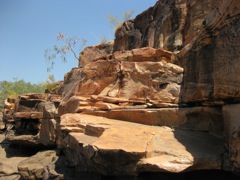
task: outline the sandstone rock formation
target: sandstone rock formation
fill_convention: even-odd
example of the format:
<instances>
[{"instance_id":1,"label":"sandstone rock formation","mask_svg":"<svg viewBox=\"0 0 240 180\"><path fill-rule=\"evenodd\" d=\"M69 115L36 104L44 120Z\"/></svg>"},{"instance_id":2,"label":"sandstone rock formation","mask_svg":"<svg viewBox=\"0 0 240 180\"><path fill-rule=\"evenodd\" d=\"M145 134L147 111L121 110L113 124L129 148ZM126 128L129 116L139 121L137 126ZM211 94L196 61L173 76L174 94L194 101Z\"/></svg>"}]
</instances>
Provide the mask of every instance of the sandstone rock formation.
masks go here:
<instances>
[{"instance_id":1,"label":"sandstone rock formation","mask_svg":"<svg viewBox=\"0 0 240 180\"><path fill-rule=\"evenodd\" d=\"M166 171L175 173L193 169L221 169L222 164L222 160L221 156L224 151L222 138L215 137L203 132L185 131L162 126L163 127L140 125L140 124L125 122L95 116L76 114L66 114L61 116L60 127L62 135L59 145L62 145L66 150L66 154L67 162L72 166L80 166L92 171L107 175L136 175L140 172L150 171L151 172L164 172Z\"/></svg>"},{"instance_id":2,"label":"sandstone rock formation","mask_svg":"<svg viewBox=\"0 0 240 180\"><path fill-rule=\"evenodd\" d=\"M237 76L239 69L239 36L240 2L236 0L225 1L221 0L217 3L205 19L203 25L200 27L198 35L186 46L192 46L185 55L185 48L180 53L183 61L185 71L184 82L182 88L182 101L185 102L208 101L212 102L216 101L231 102L239 102L239 90L238 86L239 80Z\"/></svg>"},{"instance_id":3,"label":"sandstone rock formation","mask_svg":"<svg viewBox=\"0 0 240 180\"><path fill-rule=\"evenodd\" d=\"M173 53L164 50L151 48L144 48L134 49L130 51L117 51L107 57L109 59L98 58L90 62L82 68L75 68L69 73L65 77L63 88L63 100L60 105L59 112L60 115L77 111L78 112L84 111L83 108L87 109L92 108L105 110L110 109L122 109L127 107L125 106L143 105L139 107L177 107L180 90L180 85L182 81L183 71L184 69L172 63L173 59ZM77 104L73 103L73 95L89 98L87 102ZM81 101L80 99L76 101Z\"/></svg>"},{"instance_id":4,"label":"sandstone rock formation","mask_svg":"<svg viewBox=\"0 0 240 180\"><path fill-rule=\"evenodd\" d=\"M188 1L184 0L158 0L156 5L152 7L140 14L133 20L128 21L123 24L123 26L118 29L115 34L116 37L114 47L114 51L121 50L129 50L135 48L146 47L148 46L156 48L161 48L166 49L172 51L177 51L187 44L188 41L194 38L205 19L215 5L217 6L219 2L214 1L210 0L202 0L204 1L192 0Z\"/></svg>"},{"instance_id":5,"label":"sandstone rock formation","mask_svg":"<svg viewBox=\"0 0 240 180\"><path fill-rule=\"evenodd\" d=\"M238 159L238 141L233 139L237 139L238 127L237 120L233 120L233 125L227 126L231 123L236 115L228 115L230 111L227 104L239 102L236 75L238 71L238 36L239 2L235 0L228 1L224 0L214 1L209 0L199 1L195 0L187 1L169 0L171 1L160 0L156 4L132 20L126 22L117 30L113 53L106 57L106 66L102 67L103 61L97 58L81 70L73 70L78 72L78 82L74 81L74 90L69 93L69 88L65 89L69 96L61 102L60 106L62 114L77 112L116 119L154 125L166 125L170 127L209 132L222 137L227 145L227 152L222 154L223 159L222 164L223 169L227 170L234 168L236 172L240 163ZM170 64L180 69L179 64L183 69L176 74L166 69L164 76L157 73L161 63ZM157 71L148 68L150 64L154 67L158 66ZM189 106L197 106L199 105L208 107L196 108L189 108ZM166 76L172 80L164 84L164 80ZM121 64L120 68L114 66L113 61ZM105 72L112 72L111 76L106 73L102 76L101 70ZM71 102L75 102L73 108L68 108ZM161 51L161 56L155 56L157 51ZM153 110L148 108L164 108L172 109L159 109ZM147 78L149 70L151 78ZM179 105L184 107L177 109ZM212 110L209 106L215 106ZM99 80L100 76L104 81ZM183 76L183 81L179 77ZM163 86L166 91L162 91Z\"/></svg>"},{"instance_id":6,"label":"sandstone rock formation","mask_svg":"<svg viewBox=\"0 0 240 180\"><path fill-rule=\"evenodd\" d=\"M18 165L18 170L20 174L23 179L33 179L31 180L38 179L63 179L63 175L59 174L55 171L55 165L59 158L57 155L57 152L52 150L53 151L46 151L40 152L33 156L20 162Z\"/></svg>"},{"instance_id":7,"label":"sandstone rock formation","mask_svg":"<svg viewBox=\"0 0 240 180\"><path fill-rule=\"evenodd\" d=\"M7 134L7 139L14 144L40 148L59 148L65 156L65 168L70 167L78 171L88 171L108 176L139 176L143 173L153 172L188 173L197 170L220 170L239 174L232 179L238 179L240 172L240 153L239 136L240 132L238 72L239 48L238 38L239 32L240 2L236 0L188 0L158 0L155 5L137 16L134 20L127 21L116 31L114 44L102 44L85 48L79 59L79 67L73 69L65 75L63 83L57 94L28 94L19 96L19 98L6 100L3 112L3 120L6 124ZM34 179L52 177L63 178L62 174L56 171L56 164L58 160L57 151L43 152L20 163L18 167L22 177ZM35 164L37 168L31 168L29 162ZM49 164L43 161L48 158Z\"/></svg>"},{"instance_id":8,"label":"sandstone rock formation","mask_svg":"<svg viewBox=\"0 0 240 180\"><path fill-rule=\"evenodd\" d=\"M20 154L19 151L20 150L13 150L9 148L9 141L8 143L5 139L5 136L0 134L0 180L7 180L20 179L21 177L18 171L18 164L22 161L26 159L22 153L21 156L17 156Z\"/></svg>"},{"instance_id":9,"label":"sandstone rock formation","mask_svg":"<svg viewBox=\"0 0 240 180\"><path fill-rule=\"evenodd\" d=\"M98 44L100 45L86 47L81 53L79 59L79 67L83 67L85 66L93 60L98 59L96 58L101 58L107 55L112 53L113 51L113 46L114 42L110 41L110 42L106 44L104 43Z\"/></svg>"},{"instance_id":10,"label":"sandstone rock formation","mask_svg":"<svg viewBox=\"0 0 240 180\"><path fill-rule=\"evenodd\" d=\"M56 127L56 120L55 120L57 112L56 111L60 100L58 95L50 94L24 94L13 100L9 99L5 102L3 111L4 117L6 120L6 124L12 124L12 126L7 127L8 131L7 138L11 143L16 144L31 146L42 145L48 146L55 145L55 138L52 132ZM12 129L13 127L14 131Z\"/></svg>"},{"instance_id":11,"label":"sandstone rock formation","mask_svg":"<svg viewBox=\"0 0 240 180\"><path fill-rule=\"evenodd\" d=\"M3 115L2 118L2 122L4 122L5 126L4 124L4 128L2 125L3 128L10 129L12 128L14 122L13 121L13 117L14 109L15 99L11 98L7 98L4 102L4 105L2 111Z\"/></svg>"},{"instance_id":12,"label":"sandstone rock formation","mask_svg":"<svg viewBox=\"0 0 240 180\"><path fill-rule=\"evenodd\" d=\"M192 103L206 101L221 103L221 101L239 101L239 90L237 87L238 81L235 76L239 70L238 65L239 55L238 51L239 47L239 41L238 37L239 31L239 7L240 5L238 0L217 0L219 1L205 0L201 1L195 0L188 1L172 0L160 0L155 5L139 15L133 20L125 22L116 32L116 37L114 46L114 50L128 50L148 46L156 48L161 48L175 52L184 69L184 82L181 91L181 98L182 102L187 102Z\"/></svg>"}]
</instances>

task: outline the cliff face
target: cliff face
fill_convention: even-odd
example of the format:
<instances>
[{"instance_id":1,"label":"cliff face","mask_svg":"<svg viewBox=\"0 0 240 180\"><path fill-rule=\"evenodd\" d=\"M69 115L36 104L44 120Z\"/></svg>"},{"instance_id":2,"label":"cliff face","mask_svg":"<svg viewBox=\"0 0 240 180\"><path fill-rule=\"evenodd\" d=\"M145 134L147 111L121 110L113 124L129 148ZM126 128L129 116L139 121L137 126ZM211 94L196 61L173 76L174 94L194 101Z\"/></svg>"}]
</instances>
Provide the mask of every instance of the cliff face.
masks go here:
<instances>
[{"instance_id":1,"label":"cliff face","mask_svg":"<svg viewBox=\"0 0 240 180\"><path fill-rule=\"evenodd\" d=\"M180 56L184 63L185 74L182 89L182 102L203 101L224 101L239 102L240 93L238 85L239 81L238 75L240 70L239 61L240 61L239 54L239 36L240 2L235 0L230 1L219 1L205 19L204 22L197 35L189 44L192 48L185 54L180 52ZM185 48L181 51L184 52Z\"/></svg>"},{"instance_id":2,"label":"cliff face","mask_svg":"<svg viewBox=\"0 0 240 180\"><path fill-rule=\"evenodd\" d=\"M116 32L116 37L114 50L123 50L147 46L166 49L174 52L185 70L183 83L181 93L181 102L187 103L194 102L227 100L238 101L239 97L238 79L237 75L239 71L238 63L239 59L239 41L238 37L239 33L239 9L240 3L236 0L220 0L216 1L206 0L174 0L166 1L162 0L157 2L155 6L150 8L138 16L133 20L125 22Z\"/></svg>"},{"instance_id":3,"label":"cliff face","mask_svg":"<svg viewBox=\"0 0 240 180\"><path fill-rule=\"evenodd\" d=\"M189 39L192 39L197 32L205 18L212 9L216 1L206 0L201 1L199 0L159 0L155 5L139 15L133 20L128 21L123 24L123 26L118 29L115 34L116 36L114 50L125 50L142 47L148 46L156 48L163 48L168 50L175 51L179 50L186 44Z\"/></svg>"},{"instance_id":4,"label":"cliff face","mask_svg":"<svg viewBox=\"0 0 240 180\"><path fill-rule=\"evenodd\" d=\"M197 105L204 106L214 106L216 110L223 121L215 121L213 126L223 124L220 128L220 133L228 146L228 155L236 171L239 171L240 164L239 157L240 152L238 139L239 129L237 105L231 104L239 102L239 89L238 85L239 63L239 32L240 2L236 0L159 0L155 5L137 16L134 20L126 21L116 32L116 38L114 43L113 54L108 56L108 58L117 60L121 63L120 69L115 68L113 75L111 77L113 81L104 81L110 84L104 85L108 89L101 88L101 92L105 92L104 96L128 99L127 102L114 99L95 97L95 102L91 104L109 111L102 113L89 113L91 114L148 124L153 121L144 121L147 119L154 119L153 114L149 115L145 110L141 117L132 115L140 112L124 112L124 115L114 110L120 108L106 103L110 103L125 105L131 102L134 106L139 103L145 105L145 108L155 107L171 107L168 103L187 106ZM127 61L132 61L130 54L137 49L141 49L144 47L151 47L157 50L167 51L171 54L170 58L163 56L154 59L154 55L148 54L150 61L158 61L170 63L174 63L180 65L183 69L183 81L179 81L180 89L176 92L176 87L168 89L167 87L172 83L167 81L164 86L163 74L153 75L154 70L146 68L146 62L143 69L137 61L129 62ZM198 114L191 113L186 115L189 119L198 117L199 122L203 122L203 119L214 119L207 109L206 113L202 111ZM151 83L146 83L147 69L152 73L150 82L158 81L158 85L155 86ZM177 92L175 94L180 100L170 102L164 97L171 97L167 94ZM224 168L231 166L225 158L222 165ZM75 94L86 94L81 86ZM159 118L155 123L162 124L169 124ZM184 127L184 124L175 124L170 121L174 127ZM136 56L139 61L146 61L143 56ZM159 93L163 87L168 93L163 94ZM148 96L150 92L156 92L157 96ZM182 108L175 111L175 115L181 112ZM167 77L172 79L174 76L168 73ZM95 95L103 95L99 90ZM87 108L80 108L82 113ZM102 100L104 103L95 103ZM121 79L123 84L117 82ZM148 90L152 85L154 89ZM144 70L139 72L139 67ZM93 78L96 83L98 78L97 78ZM135 94L131 92L143 92ZM202 124L201 128L207 126ZM121 56L116 56L116 54L121 54ZM101 80L104 76L99 76ZM184 117L180 116L181 121ZM196 124L195 121L190 125ZM191 125L187 128L193 128ZM120 84L124 86L116 86ZM64 103L62 107L64 110Z\"/></svg>"},{"instance_id":5,"label":"cliff face","mask_svg":"<svg viewBox=\"0 0 240 180\"><path fill-rule=\"evenodd\" d=\"M240 71L239 54L240 4L239 0L158 0L155 5L137 16L134 20L126 21L116 32L116 38L114 44L100 45L88 47L81 53L79 60L79 67L73 69L65 75L63 84L60 90L61 99L55 95L21 95L18 99L6 101L3 116L7 129L15 128L6 134L10 142L27 146L39 146L47 148L59 147L63 150L66 166L98 173L102 175L138 175L145 172L164 172L177 173L198 170L221 170L240 173L240 141L239 80L238 75ZM30 168L26 174L25 162L19 166L21 176L27 176L42 177ZM49 165L41 163L41 173L50 175L56 171L47 171ZM55 161L50 161L51 167L54 167ZM57 152L50 152L54 158Z\"/></svg>"}]
</instances>

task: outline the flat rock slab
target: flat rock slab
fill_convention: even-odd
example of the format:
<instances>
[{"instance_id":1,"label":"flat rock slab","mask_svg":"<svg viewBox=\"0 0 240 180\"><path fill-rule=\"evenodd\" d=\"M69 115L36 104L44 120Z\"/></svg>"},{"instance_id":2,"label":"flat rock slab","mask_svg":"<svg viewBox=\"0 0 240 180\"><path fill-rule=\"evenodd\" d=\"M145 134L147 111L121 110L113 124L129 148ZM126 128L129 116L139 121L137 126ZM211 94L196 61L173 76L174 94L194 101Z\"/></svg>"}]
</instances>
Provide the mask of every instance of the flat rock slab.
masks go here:
<instances>
[{"instance_id":1,"label":"flat rock slab","mask_svg":"<svg viewBox=\"0 0 240 180\"><path fill-rule=\"evenodd\" d=\"M68 164L75 166L79 166L86 167L90 170L108 175L135 175L141 172L173 172L175 173L199 169L221 169L221 165L222 160L221 156L224 152L223 144L223 139L211 135L206 132L174 129L164 126L151 126L105 118L82 114L66 114L61 117L60 128L63 132L62 139L59 144L66 147Z\"/></svg>"}]
</instances>

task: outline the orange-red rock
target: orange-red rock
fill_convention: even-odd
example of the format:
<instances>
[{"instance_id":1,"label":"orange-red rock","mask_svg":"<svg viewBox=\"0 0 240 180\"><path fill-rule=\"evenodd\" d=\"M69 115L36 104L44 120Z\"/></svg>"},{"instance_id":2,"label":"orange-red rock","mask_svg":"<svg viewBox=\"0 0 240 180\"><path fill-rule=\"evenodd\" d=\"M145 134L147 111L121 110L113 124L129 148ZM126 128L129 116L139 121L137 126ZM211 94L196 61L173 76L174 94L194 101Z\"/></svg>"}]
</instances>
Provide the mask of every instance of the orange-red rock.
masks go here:
<instances>
[{"instance_id":1,"label":"orange-red rock","mask_svg":"<svg viewBox=\"0 0 240 180\"><path fill-rule=\"evenodd\" d=\"M149 126L126 122L94 116L78 114L66 114L61 116L60 127L62 134L59 139L58 144L66 148L67 154L67 160L70 165L87 167L90 170L104 174L113 175L135 175L141 172L149 171L166 172L179 172L197 169L220 169L222 164L221 155L224 150L224 144L221 138L212 136L205 132L172 129L168 127L164 127ZM74 127L79 129L77 133Z\"/></svg>"}]
</instances>

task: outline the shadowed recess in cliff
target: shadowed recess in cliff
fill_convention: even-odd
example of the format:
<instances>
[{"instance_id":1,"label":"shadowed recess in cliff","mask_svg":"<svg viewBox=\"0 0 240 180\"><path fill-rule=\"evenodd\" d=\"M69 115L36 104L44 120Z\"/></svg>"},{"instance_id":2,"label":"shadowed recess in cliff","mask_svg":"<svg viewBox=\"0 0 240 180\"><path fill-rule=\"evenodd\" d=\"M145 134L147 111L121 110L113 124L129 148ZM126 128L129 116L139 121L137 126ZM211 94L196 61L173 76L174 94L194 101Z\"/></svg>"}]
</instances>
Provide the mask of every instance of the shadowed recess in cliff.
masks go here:
<instances>
[{"instance_id":1,"label":"shadowed recess in cliff","mask_svg":"<svg viewBox=\"0 0 240 180\"><path fill-rule=\"evenodd\" d=\"M193 166L186 169L186 171L188 171L192 169L212 169L221 170L222 166L223 166L222 161L223 163L223 156L226 151L223 138L212 135L207 132L196 131L192 130L186 130L176 129L173 131L175 139L185 147L187 152L188 152L192 155L193 161Z\"/></svg>"}]
</instances>

